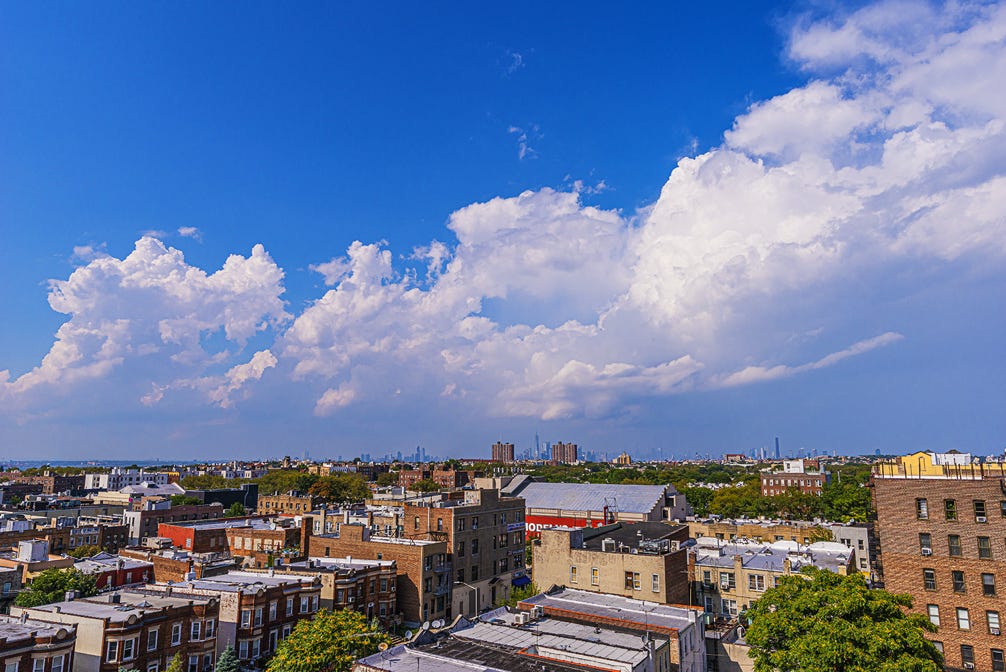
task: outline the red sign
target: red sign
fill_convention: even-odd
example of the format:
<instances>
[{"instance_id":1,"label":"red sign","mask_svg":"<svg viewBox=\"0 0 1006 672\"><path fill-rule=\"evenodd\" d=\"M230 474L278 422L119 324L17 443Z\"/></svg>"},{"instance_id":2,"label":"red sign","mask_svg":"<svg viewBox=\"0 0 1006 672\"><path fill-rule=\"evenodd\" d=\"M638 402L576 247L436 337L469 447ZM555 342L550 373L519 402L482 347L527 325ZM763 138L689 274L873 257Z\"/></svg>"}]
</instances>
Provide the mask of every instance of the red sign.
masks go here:
<instances>
[{"instance_id":1,"label":"red sign","mask_svg":"<svg viewBox=\"0 0 1006 672\"><path fill-rule=\"evenodd\" d=\"M526 524L526 536L529 538L537 535L541 530L559 527L583 528L590 527L598 527L604 524L603 520L578 517L552 516L529 516L525 518Z\"/></svg>"}]
</instances>

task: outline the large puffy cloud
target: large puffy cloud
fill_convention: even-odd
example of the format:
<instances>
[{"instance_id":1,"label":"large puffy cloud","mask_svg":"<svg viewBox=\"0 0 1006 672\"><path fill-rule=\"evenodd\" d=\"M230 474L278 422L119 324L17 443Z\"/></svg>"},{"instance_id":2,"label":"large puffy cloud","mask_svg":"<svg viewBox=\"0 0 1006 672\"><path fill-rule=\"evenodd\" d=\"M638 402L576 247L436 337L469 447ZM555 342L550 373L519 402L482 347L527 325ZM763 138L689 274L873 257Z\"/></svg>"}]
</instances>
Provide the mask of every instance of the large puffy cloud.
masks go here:
<instances>
[{"instance_id":1,"label":"large puffy cloud","mask_svg":"<svg viewBox=\"0 0 1006 672\"><path fill-rule=\"evenodd\" d=\"M347 256L318 268L339 270L333 289L300 316L284 339L282 355L295 360L297 375L329 384L315 407L319 414L411 391L468 401L487 413L553 418L615 414L641 397L753 383L813 372L902 339L901 333L866 333L831 316L832 327L851 336L843 344L823 333L818 321L838 295L871 301L867 278L878 284L906 264L951 261L970 254L998 258L1006 251L1006 150L999 86L1006 23L1001 7L927 6L881 3L840 18L799 24L791 35L789 56L813 77L806 85L751 106L726 133L724 145L678 163L654 204L632 218L582 205L577 194L544 190L467 206L452 215L448 224L459 242L452 248L439 243L425 250L430 268L425 280L393 270L390 251L379 245L354 244ZM766 311L783 324L776 329L761 329ZM778 362L779 353L804 359Z\"/></svg>"},{"instance_id":2,"label":"large puffy cloud","mask_svg":"<svg viewBox=\"0 0 1006 672\"><path fill-rule=\"evenodd\" d=\"M211 274L188 264L181 252L147 236L137 241L134 250L122 260L105 254L76 269L67 280L51 282L49 302L53 310L71 317L57 329L56 339L40 365L13 380L5 370L0 394L15 404L25 404L33 393L43 399L50 393L72 390L78 384L104 379L123 368L125 376L146 376L156 391L144 397L145 403L157 402L178 373L197 374L210 367L227 363L235 353L228 350L209 351L205 346L206 338L218 332L238 350L257 333L288 321L281 296L283 273L260 244L246 257L231 255L219 270ZM208 389L210 399L226 407L229 396L254 374L237 366L226 374L220 387ZM251 361L252 369L270 365L258 352Z\"/></svg>"}]
</instances>

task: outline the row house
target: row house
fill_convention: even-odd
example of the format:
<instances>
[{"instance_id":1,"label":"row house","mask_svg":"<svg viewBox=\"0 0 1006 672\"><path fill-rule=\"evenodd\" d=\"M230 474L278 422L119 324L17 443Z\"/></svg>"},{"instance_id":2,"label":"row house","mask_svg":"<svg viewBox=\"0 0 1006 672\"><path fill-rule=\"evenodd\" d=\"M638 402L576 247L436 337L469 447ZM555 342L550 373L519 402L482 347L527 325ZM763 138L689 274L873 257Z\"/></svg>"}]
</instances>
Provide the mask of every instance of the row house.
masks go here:
<instances>
[{"instance_id":1,"label":"row house","mask_svg":"<svg viewBox=\"0 0 1006 672\"><path fill-rule=\"evenodd\" d=\"M144 500L140 510L132 511L126 511L123 515L129 530L129 544L134 545L140 545L143 539L157 536L159 525L163 523L181 522L199 520L213 519L223 517L224 507L219 503L207 504L172 506L169 500L156 501L152 500Z\"/></svg>"},{"instance_id":2,"label":"row house","mask_svg":"<svg viewBox=\"0 0 1006 672\"><path fill-rule=\"evenodd\" d=\"M242 661L256 662L273 654L279 642L286 638L301 619L311 619L320 607L320 581L316 575L306 576L276 572L254 572L233 571L220 575L187 580L170 584L151 584L149 590L211 597L219 601L219 625L217 655L231 644Z\"/></svg>"},{"instance_id":3,"label":"row house","mask_svg":"<svg viewBox=\"0 0 1006 672\"><path fill-rule=\"evenodd\" d=\"M362 613L369 619L378 618L385 626L397 623L397 565L395 560L367 560L350 556L345 558L319 557L282 564L277 570L284 573L308 576L321 576L321 608L331 610L353 610Z\"/></svg>"},{"instance_id":4,"label":"row house","mask_svg":"<svg viewBox=\"0 0 1006 672\"><path fill-rule=\"evenodd\" d=\"M103 552L75 562L73 567L82 573L94 576L98 590L102 591L129 586L146 584L154 579L153 564L147 561L120 556Z\"/></svg>"},{"instance_id":5,"label":"row house","mask_svg":"<svg viewBox=\"0 0 1006 672\"><path fill-rule=\"evenodd\" d=\"M73 666L77 630L74 624L64 625L23 617L0 616L0 664L5 672L69 672Z\"/></svg>"},{"instance_id":6,"label":"row house","mask_svg":"<svg viewBox=\"0 0 1006 672\"><path fill-rule=\"evenodd\" d=\"M75 627L77 634L72 672L118 672L121 668L134 669L143 672L159 672L166 669L176 654L181 654L187 672L209 672L215 667L219 602L217 598L192 595L172 595L170 591L162 594L145 590L121 590L93 597L74 599L32 608L12 607L12 615Z\"/></svg>"}]
</instances>

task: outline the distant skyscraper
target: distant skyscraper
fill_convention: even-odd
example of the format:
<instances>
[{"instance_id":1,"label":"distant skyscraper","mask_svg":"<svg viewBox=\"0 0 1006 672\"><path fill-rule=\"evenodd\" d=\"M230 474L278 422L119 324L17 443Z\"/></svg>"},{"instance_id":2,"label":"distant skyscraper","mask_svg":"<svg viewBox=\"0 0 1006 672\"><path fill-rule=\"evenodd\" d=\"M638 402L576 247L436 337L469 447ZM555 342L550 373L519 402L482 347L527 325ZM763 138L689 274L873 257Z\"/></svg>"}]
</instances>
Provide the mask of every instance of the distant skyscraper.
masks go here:
<instances>
[{"instance_id":1,"label":"distant skyscraper","mask_svg":"<svg viewBox=\"0 0 1006 672\"><path fill-rule=\"evenodd\" d=\"M551 445L551 458L553 462L561 464L570 464L578 461L578 449L577 444L558 442Z\"/></svg>"},{"instance_id":2,"label":"distant skyscraper","mask_svg":"<svg viewBox=\"0 0 1006 672\"><path fill-rule=\"evenodd\" d=\"M780 442L779 437L775 437L775 459L779 460L781 457L780 446Z\"/></svg>"},{"instance_id":3,"label":"distant skyscraper","mask_svg":"<svg viewBox=\"0 0 1006 672\"><path fill-rule=\"evenodd\" d=\"M514 460L514 453L515 449L513 443L496 442L492 446L492 462L512 463Z\"/></svg>"}]
</instances>

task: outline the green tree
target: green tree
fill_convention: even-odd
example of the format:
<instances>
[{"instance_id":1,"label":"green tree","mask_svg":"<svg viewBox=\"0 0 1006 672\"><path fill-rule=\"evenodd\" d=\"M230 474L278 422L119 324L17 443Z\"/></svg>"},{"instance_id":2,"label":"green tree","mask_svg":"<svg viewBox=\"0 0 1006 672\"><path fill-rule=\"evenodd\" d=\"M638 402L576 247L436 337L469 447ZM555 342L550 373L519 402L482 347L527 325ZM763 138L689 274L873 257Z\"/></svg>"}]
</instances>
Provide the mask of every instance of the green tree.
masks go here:
<instances>
[{"instance_id":1,"label":"green tree","mask_svg":"<svg viewBox=\"0 0 1006 672\"><path fill-rule=\"evenodd\" d=\"M333 612L322 610L311 620L300 620L291 634L281 642L267 667L267 672L348 672L356 659L375 653L380 643L389 643L388 635L377 630L376 624L367 621L365 616L356 611L344 610Z\"/></svg>"},{"instance_id":2,"label":"green tree","mask_svg":"<svg viewBox=\"0 0 1006 672\"><path fill-rule=\"evenodd\" d=\"M413 483L410 487L411 490L425 493L439 491L441 486L431 479L423 479Z\"/></svg>"},{"instance_id":3,"label":"green tree","mask_svg":"<svg viewBox=\"0 0 1006 672\"><path fill-rule=\"evenodd\" d=\"M831 481L823 486L821 498L823 509L823 514L827 519L842 522L852 520L860 522L867 522L872 514L872 506L870 490L867 485L870 474L869 465L844 465L832 474Z\"/></svg>"},{"instance_id":4,"label":"green tree","mask_svg":"<svg viewBox=\"0 0 1006 672\"><path fill-rule=\"evenodd\" d=\"M385 472L377 475L377 485L382 487L398 485L398 476L397 472Z\"/></svg>"},{"instance_id":5,"label":"green tree","mask_svg":"<svg viewBox=\"0 0 1006 672\"><path fill-rule=\"evenodd\" d=\"M71 557L78 559L87 558L102 552L99 546L93 545L84 545L70 550L66 553Z\"/></svg>"},{"instance_id":6,"label":"green tree","mask_svg":"<svg viewBox=\"0 0 1006 672\"><path fill-rule=\"evenodd\" d=\"M292 491L307 492L314 483L318 480L318 476L303 471L291 469L274 469L258 479L259 492L263 494L282 493Z\"/></svg>"},{"instance_id":7,"label":"green tree","mask_svg":"<svg viewBox=\"0 0 1006 672\"><path fill-rule=\"evenodd\" d=\"M750 624L746 637L757 672L940 672L943 668L941 654L923 633L937 630L924 615L906 612L913 602L909 595L869 589L861 574L843 576L814 568L806 568L805 574L785 577L778 586L769 590L746 611Z\"/></svg>"},{"instance_id":8,"label":"green tree","mask_svg":"<svg viewBox=\"0 0 1006 672\"><path fill-rule=\"evenodd\" d=\"M688 502L692 507L696 516L703 517L709 513L709 507L715 493L715 491L706 487L689 487L685 486L678 488L681 493L684 494Z\"/></svg>"},{"instance_id":9,"label":"green tree","mask_svg":"<svg viewBox=\"0 0 1006 672\"><path fill-rule=\"evenodd\" d=\"M236 517L245 516L247 512L245 506L240 502L234 502L224 513L224 517Z\"/></svg>"},{"instance_id":10,"label":"green tree","mask_svg":"<svg viewBox=\"0 0 1006 672\"><path fill-rule=\"evenodd\" d=\"M341 503L362 501L371 495L366 481L358 474L347 473L331 475L319 478L309 489L310 493L331 502Z\"/></svg>"},{"instance_id":11,"label":"green tree","mask_svg":"<svg viewBox=\"0 0 1006 672\"><path fill-rule=\"evenodd\" d=\"M170 496L171 505L173 506L196 505L201 504L204 502L197 497L183 494L178 494Z\"/></svg>"},{"instance_id":12,"label":"green tree","mask_svg":"<svg viewBox=\"0 0 1006 672\"><path fill-rule=\"evenodd\" d=\"M165 671L166 672L185 672L185 665L182 654L181 652L175 654Z\"/></svg>"},{"instance_id":13,"label":"green tree","mask_svg":"<svg viewBox=\"0 0 1006 672\"><path fill-rule=\"evenodd\" d=\"M23 607L34 607L64 600L66 591L78 591L80 597L89 597L97 594L97 590L95 578L72 568L65 569L53 569L45 570L35 577L29 587L21 592L15 600L15 605Z\"/></svg>"},{"instance_id":14,"label":"green tree","mask_svg":"<svg viewBox=\"0 0 1006 672\"><path fill-rule=\"evenodd\" d=\"M240 672L240 662L232 645L228 644L224 651L220 654L213 672Z\"/></svg>"},{"instance_id":15,"label":"green tree","mask_svg":"<svg viewBox=\"0 0 1006 672\"><path fill-rule=\"evenodd\" d=\"M506 606L514 608L522 601L539 594L542 592L535 583L532 583L512 589L506 599L499 598L494 606Z\"/></svg>"}]
</instances>

